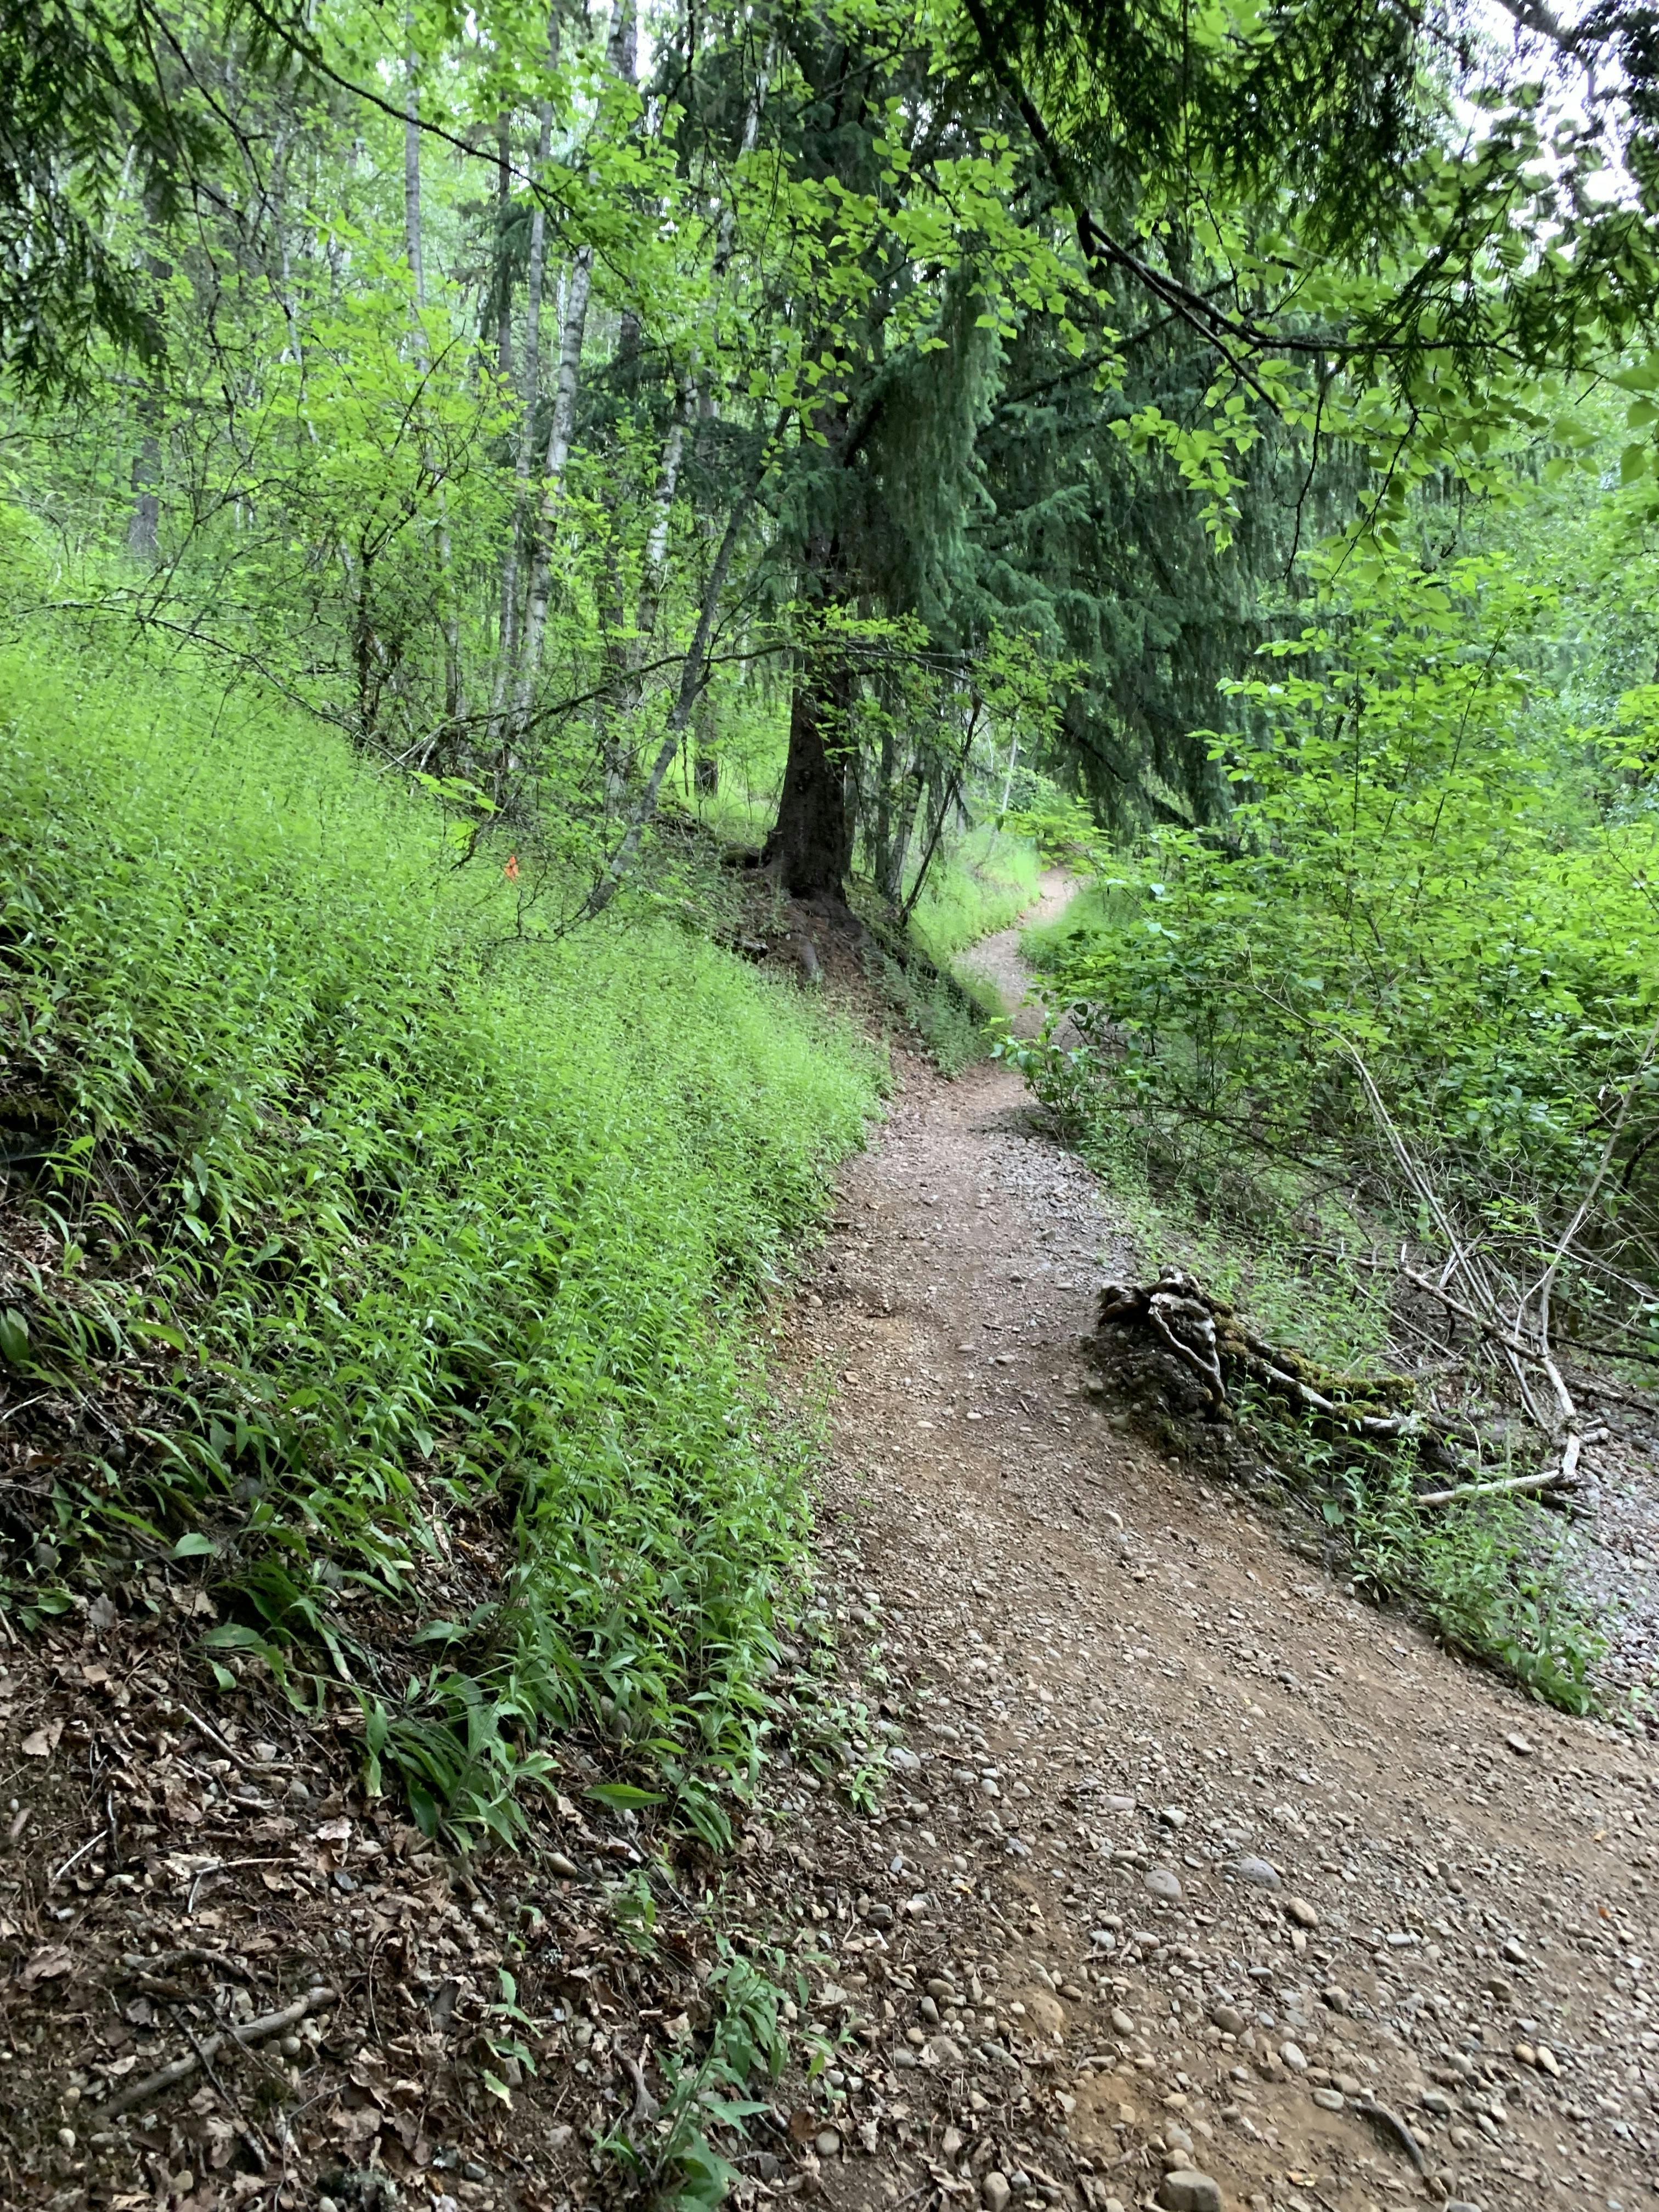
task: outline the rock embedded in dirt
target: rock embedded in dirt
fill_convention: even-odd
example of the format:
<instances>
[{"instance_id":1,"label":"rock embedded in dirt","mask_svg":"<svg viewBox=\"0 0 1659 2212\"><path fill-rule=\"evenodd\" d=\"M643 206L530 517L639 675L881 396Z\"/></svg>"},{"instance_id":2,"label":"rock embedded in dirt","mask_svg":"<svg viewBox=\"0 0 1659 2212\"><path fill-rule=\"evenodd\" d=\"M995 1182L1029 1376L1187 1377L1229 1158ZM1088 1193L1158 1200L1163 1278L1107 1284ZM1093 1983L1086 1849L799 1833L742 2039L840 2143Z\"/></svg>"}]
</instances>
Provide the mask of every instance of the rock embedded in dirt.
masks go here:
<instances>
[{"instance_id":1,"label":"rock embedded in dirt","mask_svg":"<svg viewBox=\"0 0 1659 2212\"><path fill-rule=\"evenodd\" d=\"M1165 2173L1158 2191L1157 2202L1169 2212L1223 2212L1223 2199L1218 2184L1209 2176L1194 2168L1182 2168Z\"/></svg>"},{"instance_id":2,"label":"rock embedded in dirt","mask_svg":"<svg viewBox=\"0 0 1659 2212\"><path fill-rule=\"evenodd\" d=\"M1231 1870L1240 1879L1251 1886L1270 1890L1278 1890L1282 1885L1282 1879L1277 1868L1262 1857L1245 1854L1230 1863Z\"/></svg>"},{"instance_id":3,"label":"rock embedded in dirt","mask_svg":"<svg viewBox=\"0 0 1659 2212\"><path fill-rule=\"evenodd\" d=\"M986 2212L1006 2212L1012 2194L1010 2180L1000 2172L993 2168L983 2176L981 2185L981 2198Z\"/></svg>"},{"instance_id":4,"label":"rock embedded in dirt","mask_svg":"<svg viewBox=\"0 0 1659 2212\"><path fill-rule=\"evenodd\" d=\"M1308 2060L1298 2045L1291 2040L1287 2040L1280 2045L1279 2056L1285 2065L1291 2071L1298 2074L1307 2071Z\"/></svg>"},{"instance_id":5,"label":"rock embedded in dirt","mask_svg":"<svg viewBox=\"0 0 1659 2212\"><path fill-rule=\"evenodd\" d=\"M1231 2003L1222 2002L1211 2007L1210 2020L1223 2033L1237 2037L1244 2034L1248 2023L1244 2014Z\"/></svg>"},{"instance_id":6,"label":"rock embedded in dirt","mask_svg":"<svg viewBox=\"0 0 1659 2212\"><path fill-rule=\"evenodd\" d=\"M1115 2032L1121 2036L1128 2036L1134 2032L1134 2021L1132 2015L1121 2008L1115 2008L1110 2015L1111 2024Z\"/></svg>"},{"instance_id":7,"label":"rock embedded in dirt","mask_svg":"<svg viewBox=\"0 0 1659 2212\"><path fill-rule=\"evenodd\" d=\"M1184 1891L1179 1877L1173 1869L1165 1866L1156 1865L1146 1869L1142 1877L1143 1887L1152 1897L1167 1903L1176 1903L1183 1898Z\"/></svg>"},{"instance_id":8,"label":"rock embedded in dirt","mask_svg":"<svg viewBox=\"0 0 1659 2212\"><path fill-rule=\"evenodd\" d=\"M1319 1915L1316 1908L1307 1900L1298 1896L1286 1898L1285 1907L1286 1916L1298 1927L1304 1929L1314 1929L1319 1926Z\"/></svg>"}]
</instances>

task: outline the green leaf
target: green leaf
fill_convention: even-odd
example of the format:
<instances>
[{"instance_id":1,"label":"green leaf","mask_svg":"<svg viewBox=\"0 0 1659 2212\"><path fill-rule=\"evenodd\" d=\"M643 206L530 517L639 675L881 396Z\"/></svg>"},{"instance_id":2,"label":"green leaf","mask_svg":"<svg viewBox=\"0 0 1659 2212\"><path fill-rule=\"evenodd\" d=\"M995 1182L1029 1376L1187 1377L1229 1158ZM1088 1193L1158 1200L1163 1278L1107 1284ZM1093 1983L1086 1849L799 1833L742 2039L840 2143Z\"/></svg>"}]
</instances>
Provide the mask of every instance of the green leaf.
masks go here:
<instances>
[{"instance_id":1,"label":"green leaf","mask_svg":"<svg viewBox=\"0 0 1659 2212\"><path fill-rule=\"evenodd\" d=\"M173 1548L171 1557L180 1560L216 1556L217 1547L204 1532L196 1530L188 1532L179 1538Z\"/></svg>"},{"instance_id":2,"label":"green leaf","mask_svg":"<svg viewBox=\"0 0 1659 2212\"><path fill-rule=\"evenodd\" d=\"M30 1339L24 1316L14 1309L8 1308L0 1312L0 1358L11 1366L21 1366L27 1355Z\"/></svg>"},{"instance_id":3,"label":"green leaf","mask_svg":"<svg viewBox=\"0 0 1659 2212\"><path fill-rule=\"evenodd\" d=\"M136 1321L130 1324L131 1334L142 1340L157 1342L185 1354L191 1349L188 1341L179 1330L171 1326L151 1322Z\"/></svg>"},{"instance_id":4,"label":"green leaf","mask_svg":"<svg viewBox=\"0 0 1659 2212\"><path fill-rule=\"evenodd\" d=\"M584 1792L586 1796L616 1808L630 1808L660 1804L665 1802L664 1794L623 1784L602 1784L590 1786Z\"/></svg>"}]
</instances>

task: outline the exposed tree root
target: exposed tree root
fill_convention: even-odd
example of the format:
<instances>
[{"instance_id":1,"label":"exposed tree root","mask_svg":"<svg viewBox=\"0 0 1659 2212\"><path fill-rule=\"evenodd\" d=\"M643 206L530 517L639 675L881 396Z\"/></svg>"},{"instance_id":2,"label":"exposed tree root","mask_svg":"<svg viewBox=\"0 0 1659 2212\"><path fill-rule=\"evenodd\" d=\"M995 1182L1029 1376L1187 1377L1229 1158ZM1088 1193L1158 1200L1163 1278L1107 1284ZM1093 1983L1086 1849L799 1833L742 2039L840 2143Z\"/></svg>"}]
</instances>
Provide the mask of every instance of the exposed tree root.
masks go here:
<instances>
[{"instance_id":1,"label":"exposed tree root","mask_svg":"<svg viewBox=\"0 0 1659 2212\"><path fill-rule=\"evenodd\" d=\"M1326 1372L1296 1354L1271 1345L1249 1329L1229 1304L1212 1295L1190 1276L1170 1270L1151 1284L1106 1284L1099 1296L1099 1328L1143 1338L1176 1360L1198 1387L1205 1419L1224 1424L1234 1417L1233 1393L1245 1381L1300 1413L1313 1413L1336 1432L1380 1443L1415 1441L1421 1456L1463 1477L1451 1486L1420 1494L1419 1503L1435 1506L1498 1492L1544 1491L1571 1483L1572 1471L1559 1465L1543 1472L1486 1483L1463 1455L1479 1451L1482 1438L1472 1425L1411 1404L1414 1385L1406 1376L1364 1377Z\"/></svg>"}]
</instances>

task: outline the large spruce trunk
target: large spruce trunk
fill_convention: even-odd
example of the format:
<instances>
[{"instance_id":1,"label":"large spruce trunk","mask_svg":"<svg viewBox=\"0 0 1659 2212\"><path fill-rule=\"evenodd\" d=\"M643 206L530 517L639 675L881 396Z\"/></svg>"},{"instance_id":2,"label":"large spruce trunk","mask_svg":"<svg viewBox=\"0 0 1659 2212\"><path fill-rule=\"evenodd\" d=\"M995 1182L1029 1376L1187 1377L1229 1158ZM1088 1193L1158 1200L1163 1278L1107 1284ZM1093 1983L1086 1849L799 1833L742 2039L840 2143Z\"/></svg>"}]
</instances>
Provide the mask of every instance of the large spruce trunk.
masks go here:
<instances>
[{"instance_id":1,"label":"large spruce trunk","mask_svg":"<svg viewBox=\"0 0 1659 2212\"><path fill-rule=\"evenodd\" d=\"M787 894L801 898L824 896L844 902L844 881L851 864L854 826L847 802L847 763L854 741L853 711L858 690L857 672L842 652L825 648L821 629L804 641L796 659L785 773L775 824L763 849L763 862ZM804 578L811 604L821 610L846 600L851 590L841 546L827 530L809 539Z\"/></svg>"},{"instance_id":2,"label":"large spruce trunk","mask_svg":"<svg viewBox=\"0 0 1659 2212\"><path fill-rule=\"evenodd\" d=\"M798 664L792 702L788 751L776 820L762 857L784 890L797 897L823 896L844 902L844 880L851 862L854 826L846 804L846 758L852 741L851 718L857 679L848 663L809 648Z\"/></svg>"}]
</instances>

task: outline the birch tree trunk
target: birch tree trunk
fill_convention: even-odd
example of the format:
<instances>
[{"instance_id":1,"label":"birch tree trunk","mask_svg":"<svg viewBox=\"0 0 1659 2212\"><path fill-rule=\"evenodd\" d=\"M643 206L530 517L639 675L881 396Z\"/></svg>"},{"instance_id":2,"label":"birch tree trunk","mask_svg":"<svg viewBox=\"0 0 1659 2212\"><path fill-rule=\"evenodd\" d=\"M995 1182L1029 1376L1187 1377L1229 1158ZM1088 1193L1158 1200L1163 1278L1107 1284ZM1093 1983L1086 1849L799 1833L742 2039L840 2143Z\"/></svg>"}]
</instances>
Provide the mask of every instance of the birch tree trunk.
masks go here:
<instances>
[{"instance_id":1,"label":"birch tree trunk","mask_svg":"<svg viewBox=\"0 0 1659 2212\"><path fill-rule=\"evenodd\" d=\"M496 763L496 799L504 783L508 739L503 719L517 654L520 580L528 520L530 479L540 396L540 331L546 259L546 210L538 195L532 209L527 266L521 412L514 466L515 483L512 527L502 562L496 665L491 705L490 744ZM545 100L539 106L535 173L538 181L551 155L552 104ZM549 69L557 65L558 19L555 12L549 19Z\"/></svg>"},{"instance_id":2,"label":"birch tree trunk","mask_svg":"<svg viewBox=\"0 0 1659 2212\"><path fill-rule=\"evenodd\" d=\"M511 383L513 372L512 283L506 260L505 249L507 226L511 204L511 153L509 112L503 108L497 118L497 317L496 349L498 374L504 383Z\"/></svg>"},{"instance_id":3,"label":"birch tree trunk","mask_svg":"<svg viewBox=\"0 0 1659 2212\"><path fill-rule=\"evenodd\" d=\"M514 725L521 730L529 712L543 657L550 591L558 507L572 442L593 264L593 248L588 244L578 249L568 272L561 331L558 369L544 468L529 538L529 575L523 636L514 691ZM608 65L614 76L631 87L635 70L637 36L635 0L615 0L607 54Z\"/></svg>"},{"instance_id":4,"label":"birch tree trunk","mask_svg":"<svg viewBox=\"0 0 1659 2212\"><path fill-rule=\"evenodd\" d=\"M423 319L425 300L420 158L419 88L416 58L411 46L405 59L404 179L406 255L413 283L415 306L415 356L423 382L430 376L431 359ZM453 605L451 584L452 553L446 492L441 481L436 491L438 519L434 544L436 599L444 650L444 722L451 742L464 716L459 615ZM428 470L435 471L435 459L428 444L422 453Z\"/></svg>"}]
</instances>

